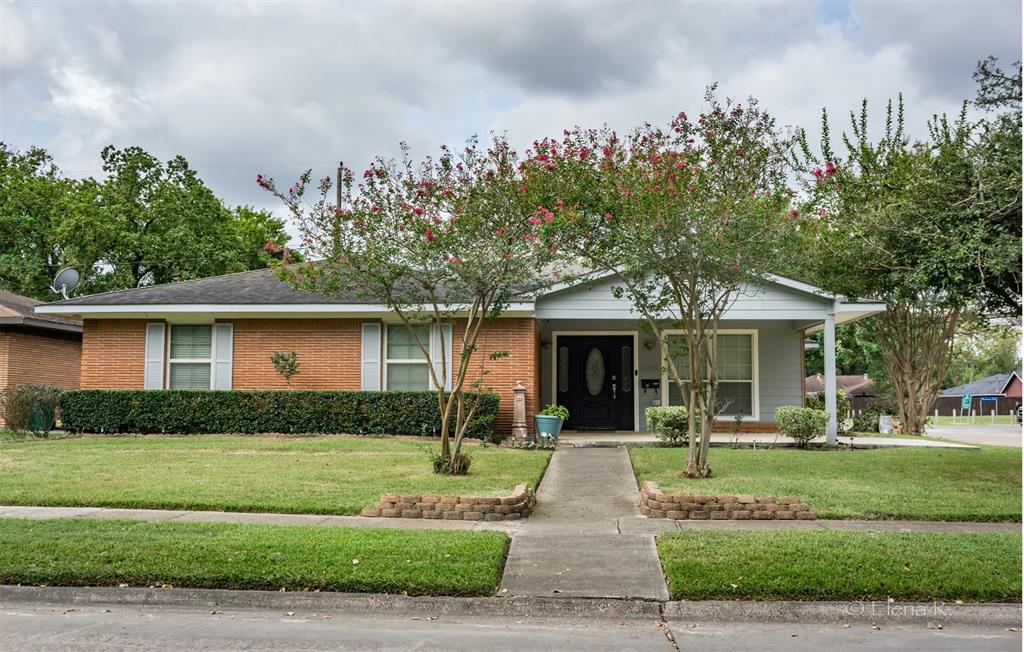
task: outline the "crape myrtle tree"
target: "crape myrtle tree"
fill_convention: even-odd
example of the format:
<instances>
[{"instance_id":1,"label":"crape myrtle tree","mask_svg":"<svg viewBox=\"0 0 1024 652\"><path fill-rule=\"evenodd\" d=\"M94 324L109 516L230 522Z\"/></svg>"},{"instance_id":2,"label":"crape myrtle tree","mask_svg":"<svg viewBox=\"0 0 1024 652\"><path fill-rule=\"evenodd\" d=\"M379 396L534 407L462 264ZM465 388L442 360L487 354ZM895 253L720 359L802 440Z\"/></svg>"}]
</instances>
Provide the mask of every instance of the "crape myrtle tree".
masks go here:
<instances>
[{"instance_id":1,"label":"crape myrtle tree","mask_svg":"<svg viewBox=\"0 0 1024 652\"><path fill-rule=\"evenodd\" d=\"M645 325L668 350L663 364L688 409L688 453L684 476L710 477L708 450L714 417L729 408L717 397L723 370L718 354L718 330L723 315L743 292L757 288L783 263L802 216L788 207L793 194L786 184L786 162L789 144L770 117L751 98L745 105L717 98L712 86L706 94L706 111L693 120L681 112L664 129L646 123L622 139L611 129L566 131L561 141L547 140L536 143L525 175L537 196L546 198L534 219L541 220L546 244L596 270L615 275L617 294L628 298Z\"/></svg>"},{"instance_id":2,"label":"crape myrtle tree","mask_svg":"<svg viewBox=\"0 0 1024 652\"><path fill-rule=\"evenodd\" d=\"M292 187L279 191L273 179L260 176L256 181L283 201L295 219L307 255L316 262L280 267L283 276L295 285L331 296L350 295L389 307L406 327L427 362L431 387L436 388L440 422L440 453L434 467L440 473L464 474L470 461L459 449L478 404L466 396L466 389L481 389L486 372L483 358L473 361L484 324L502 314L516 294L539 277L539 271L550 252L539 245L536 226L529 219L533 212L523 187L517 154L505 139L497 136L483 149L473 137L459 153L442 146L440 156L415 162L404 144L402 161L378 159L357 179L351 170L343 168L336 200L329 177L321 180L311 201L305 200L311 177L308 171ZM440 347L435 351L418 324L449 325L440 329ZM448 331L454 340L451 370L442 351L449 350ZM491 360L506 356L507 352L490 352Z\"/></svg>"},{"instance_id":3,"label":"crape myrtle tree","mask_svg":"<svg viewBox=\"0 0 1024 652\"><path fill-rule=\"evenodd\" d=\"M870 140L867 102L858 115L851 113L851 132L842 134L843 154L831 148L828 115L824 113L820 149L812 153L805 134L800 134L798 159L808 200L806 210L819 214L814 229L806 229L808 262L819 286L852 298L867 298L885 301L886 310L873 318L875 333L905 434L922 434L928 410L938 394L949 365L954 336L961 321L977 303L982 288L977 271L979 246L984 237L982 222L972 218L975 170L971 150L973 128L963 111L955 121L938 116L930 122L927 139L912 143L904 132L902 97L895 106L890 102L878 142Z\"/></svg>"}]
</instances>

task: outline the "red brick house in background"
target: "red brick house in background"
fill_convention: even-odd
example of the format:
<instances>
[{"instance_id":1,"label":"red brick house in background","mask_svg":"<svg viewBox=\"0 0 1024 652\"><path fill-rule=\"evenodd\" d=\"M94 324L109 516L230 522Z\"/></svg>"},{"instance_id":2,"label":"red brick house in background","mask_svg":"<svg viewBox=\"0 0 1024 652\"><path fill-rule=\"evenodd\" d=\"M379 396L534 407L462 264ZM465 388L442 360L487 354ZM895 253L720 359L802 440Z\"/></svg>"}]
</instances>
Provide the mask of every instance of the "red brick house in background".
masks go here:
<instances>
[{"instance_id":1,"label":"red brick house in background","mask_svg":"<svg viewBox=\"0 0 1024 652\"><path fill-rule=\"evenodd\" d=\"M297 352L300 372L290 380L292 389L375 390L430 390L427 363L405 327L388 308L352 298L327 297L297 290L276 278L269 269L73 298L37 307L38 314L83 318L82 388L165 389L286 389L269 360L274 351ZM664 373L662 346L640 328L628 299L617 297L611 276L593 276L586 279L555 284L514 297L504 313L483 330L473 364L486 364L485 386L501 395L496 432L509 433L512 420L512 389L518 379L527 386L526 409L528 417L550 402L570 409L568 428L646 430L645 407L681 404L682 394ZM719 349L723 427L731 427L735 416L741 416L747 430L773 430L776 407L802 404L804 334L825 329L825 347L834 349L834 326L884 310L881 304L852 303L802 282L776 277L760 286L744 288L721 322ZM442 341L449 344L443 356L450 362L452 335L447 325L423 324L423 335L439 353ZM508 358L488 361L492 351L507 351ZM826 374L835 374L834 359L826 357Z\"/></svg>"},{"instance_id":2,"label":"red brick house in background","mask_svg":"<svg viewBox=\"0 0 1024 652\"><path fill-rule=\"evenodd\" d=\"M971 411L978 415L990 415L994 409L998 415L1015 414L1016 407L1022 404L1022 386L1021 371L1017 370L993 375L961 385L943 390L933 405L932 412L938 410L940 416L963 415L969 416ZM963 396L970 396L970 410L962 409Z\"/></svg>"},{"instance_id":3,"label":"red brick house in background","mask_svg":"<svg viewBox=\"0 0 1024 652\"><path fill-rule=\"evenodd\" d=\"M23 296L0 290L0 389L10 386L24 384L47 384L67 388L78 388L80 378L80 364L82 345L82 324L79 320L53 315L36 314L34 308L42 302Z\"/></svg>"},{"instance_id":4,"label":"red brick house in background","mask_svg":"<svg viewBox=\"0 0 1024 652\"><path fill-rule=\"evenodd\" d=\"M850 402L851 410L859 411L863 409L877 397L873 380L866 374L857 374L853 375L836 375L837 388L843 391ZM805 377L805 390L807 394L813 394L824 390L824 377L821 373Z\"/></svg>"}]
</instances>

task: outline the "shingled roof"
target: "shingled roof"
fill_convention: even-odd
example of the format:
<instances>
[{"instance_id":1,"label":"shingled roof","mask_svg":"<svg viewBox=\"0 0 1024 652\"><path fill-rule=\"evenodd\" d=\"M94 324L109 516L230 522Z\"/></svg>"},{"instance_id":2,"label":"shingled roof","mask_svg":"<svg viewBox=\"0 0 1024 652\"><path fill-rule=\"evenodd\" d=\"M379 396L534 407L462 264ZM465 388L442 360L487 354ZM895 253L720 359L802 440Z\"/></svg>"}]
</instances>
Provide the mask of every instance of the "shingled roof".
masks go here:
<instances>
[{"instance_id":1,"label":"shingled roof","mask_svg":"<svg viewBox=\"0 0 1024 652\"><path fill-rule=\"evenodd\" d=\"M356 305L368 303L353 293L349 296L335 297L296 289L287 283L278 279L272 269L255 270L198 279L81 296L54 302L49 306L62 306L197 305L300 305L315 304ZM530 297L547 284L540 281L519 288L519 294ZM445 300L442 289L440 299Z\"/></svg>"},{"instance_id":2,"label":"shingled roof","mask_svg":"<svg viewBox=\"0 0 1024 652\"><path fill-rule=\"evenodd\" d=\"M80 321L68 318L51 315L35 314L34 307L45 303L29 297L12 293L4 290L0 290L0 326L19 326L57 330L67 332L81 332L82 326Z\"/></svg>"},{"instance_id":3,"label":"shingled roof","mask_svg":"<svg viewBox=\"0 0 1024 652\"><path fill-rule=\"evenodd\" d=\"M1002 395L1005 388L1010 379L1014 375L1020 377L1021 372L1018 370L1010 372L991 375L968 383L946 389L941 392L940 396L951 396L955 397L967 395L978 396L983 396Z\"/></svg>"}]
</instances>

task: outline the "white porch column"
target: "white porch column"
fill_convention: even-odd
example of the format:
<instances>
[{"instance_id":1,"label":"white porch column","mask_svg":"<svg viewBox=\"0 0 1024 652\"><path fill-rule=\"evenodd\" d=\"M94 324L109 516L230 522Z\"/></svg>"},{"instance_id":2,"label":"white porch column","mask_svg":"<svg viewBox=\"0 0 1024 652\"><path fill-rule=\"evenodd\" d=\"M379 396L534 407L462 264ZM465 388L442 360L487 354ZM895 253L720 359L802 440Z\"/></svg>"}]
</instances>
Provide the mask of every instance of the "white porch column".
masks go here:
<instances>
[{"instance_id":1,"label":"white porch column","mask_svg":"<svg viewBox=\"0 0 1024 652\"><path fill-rule=\"evenodd\" d=\"M836 445L838 419L837 418L836 353L835 328L835 313L830 313L825 316L823 333L824 361L824 397L825 409L829 416L826 432L826 441L828 445Z\"/></svg>"}]
</instances>

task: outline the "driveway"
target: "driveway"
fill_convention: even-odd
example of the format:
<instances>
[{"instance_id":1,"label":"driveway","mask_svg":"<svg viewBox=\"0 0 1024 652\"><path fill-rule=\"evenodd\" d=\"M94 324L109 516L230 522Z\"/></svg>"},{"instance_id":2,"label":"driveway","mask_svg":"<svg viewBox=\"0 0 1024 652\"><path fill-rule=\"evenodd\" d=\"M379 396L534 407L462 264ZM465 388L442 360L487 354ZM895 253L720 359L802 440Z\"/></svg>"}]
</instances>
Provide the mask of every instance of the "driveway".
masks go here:
<instances>
[{"instance_id":1,"label":"driveway","mask_svg":"<svg viewBox=\"0 0 1024 652\"><path fill-rule=\"evenodd\" d=\"M925 434L929 437L975 444L1015 447L1022 448L1022 428L1018 425L970 425L958 424L956 425L935 425L927 427Z\"/></svg>"}]
</instances>

